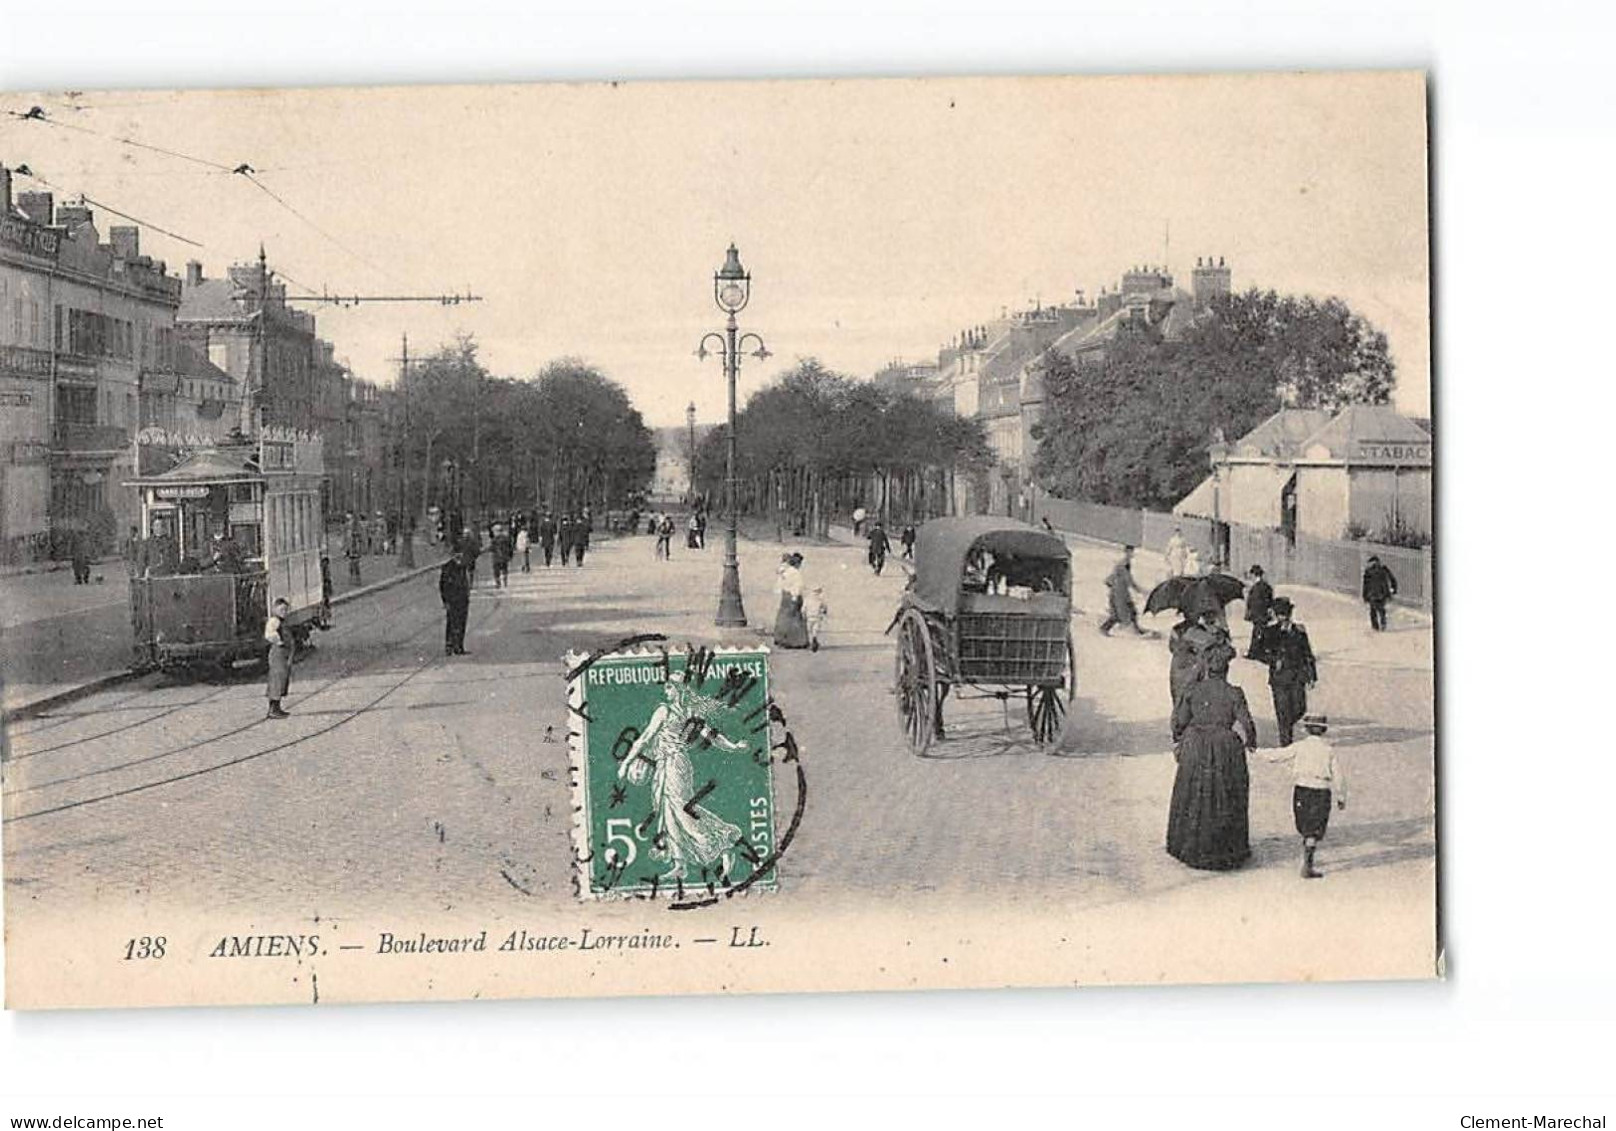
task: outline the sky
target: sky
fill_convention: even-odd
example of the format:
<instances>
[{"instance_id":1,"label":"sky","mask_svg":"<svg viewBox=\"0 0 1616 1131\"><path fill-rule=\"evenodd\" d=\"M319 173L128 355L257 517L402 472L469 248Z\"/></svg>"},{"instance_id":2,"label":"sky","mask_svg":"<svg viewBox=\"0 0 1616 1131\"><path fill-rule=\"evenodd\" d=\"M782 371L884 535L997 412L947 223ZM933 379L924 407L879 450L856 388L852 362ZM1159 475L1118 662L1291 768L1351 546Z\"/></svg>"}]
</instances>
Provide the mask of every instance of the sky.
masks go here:
<instances>
[{"instance_id":1,"label":"sky","mask_svg":"<svg viewBox=\"0 0 1616 1131\"><path fill-rule=\"evenodd\" d=\"M142 221L142 248L179 273L195 257L210 276L256 256L260 241L291 289L369 294L474 292L484 301L453 307L417 304L313 306L320 332L363 378L391 383L403 333L418 354L470 332L491 372L523 378L558 357L582 357L625 386L651 425L682 424L687 402L704 422L722 419L726 394L719 360L693 356L702 334L723 328L711 281L733 240L754 283L741 328L759 333L775 357L743 365L741 400L802 356L863 377L894 359L926 360L961 330L1017 308L1095 294L1135 264L1165 264L1186 288L1197 255L1224 257L1236 286L1340 297L1387 334L1399 377L1395 404L1412 415L1429 416L1430 362L1425 87L1416 73L1124 77L668 82L0 95L0 164L28 166L64 199L81 194ZM128 222L97 209L98 229ZM259 184L224 170L249 163ZM37 103L47 122L15 117ZM18 176L13 191L48 187Z\"/></svg>"}]
</instances>

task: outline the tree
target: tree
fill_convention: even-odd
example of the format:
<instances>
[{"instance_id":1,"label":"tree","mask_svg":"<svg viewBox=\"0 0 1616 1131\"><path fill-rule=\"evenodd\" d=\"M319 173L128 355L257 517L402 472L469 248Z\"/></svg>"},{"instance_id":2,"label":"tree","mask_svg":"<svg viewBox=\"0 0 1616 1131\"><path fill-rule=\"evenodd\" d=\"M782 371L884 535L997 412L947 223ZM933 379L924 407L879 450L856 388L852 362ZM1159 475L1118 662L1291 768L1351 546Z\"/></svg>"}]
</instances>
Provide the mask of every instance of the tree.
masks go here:
<instances>
[{"instance_id":1,"label":"tree","mask_svg":"<svg viewBox=\"0 0 1616 1131\"><path fill-rule=\"evenodd\" d=\"M1164 339L1150 327L1125 327L1099 360L1080 360L1051 352L1042 359L1047 396L1046 413L1033 435L1040 442L1034 465L1039 478L1056 494L1120 506L1169 509L1207 475L1209 446L1218 433L1233 440L1285 405L1333 410L1352 403L1386 403L1396 382L1385 337L1338 299L1297 298L1253 290L1237 295L1215 296L1208 310L1175 339Z\"/></svg>"},{"instance_id":2,"label":"tree","mask_svg":"<svg viewBox=\"0 0 1616 1131\"><path fill-rule=\"evenodd\" d=\"M899 394L827 369L817 359L804 359L750 398L737 417L737 473L744 509L799 520L822 533L827 529L831 510L850 508L855 502L912 516L945 510L947 475L956 467L985 466L991 459L982 425L913 395ZM700 446L697 458L697 481L709 498L720 498L726 458L727 428L712 429Z\"/></svg>"},{"instance_id":3,"label":"tree","mask_svg":"<svg viewBox=\"0 0 1616 1131\"><path fill-rule=\"evenodd\" d=\"M407 459L425 472L424 500L451 508L507 510L541 504L557 508L608 507L624 503L648 484L655 466L655 442L624 390L587 363L574 359L555 360L529 381L492 376L479 364L475 340L466 335L423 360L405 376L412 418Z\"/></svg>"}]
</instances>

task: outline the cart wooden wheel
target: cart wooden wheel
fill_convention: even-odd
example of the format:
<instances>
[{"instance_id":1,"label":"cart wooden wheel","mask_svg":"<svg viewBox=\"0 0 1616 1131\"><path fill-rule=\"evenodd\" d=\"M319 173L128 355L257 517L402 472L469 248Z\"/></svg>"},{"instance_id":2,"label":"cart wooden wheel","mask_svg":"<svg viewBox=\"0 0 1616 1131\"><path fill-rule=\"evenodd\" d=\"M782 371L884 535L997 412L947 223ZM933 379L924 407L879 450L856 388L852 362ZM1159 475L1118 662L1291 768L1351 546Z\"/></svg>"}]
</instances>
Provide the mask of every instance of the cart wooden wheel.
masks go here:
<instances>
[{"instance_id":1,"label":"cart wooden wheel","mask_svg":"<svg viewBox=\"0 0 1616 1131\"><path fill-rule=\"evenodd\" d=\"M895 662L896 674L895 686L901 720L906 741L913 754L924 754L934 739L937 704L937 671L929 631L921 614L911 609L901 621Z\"/></svg>"},{"instance_id":2,"label":"cart wooden wheel","mask_svg":"<svg viewBox=\"0 0 1616 1131\"><path fill-rule=\"evenodd\" d=\"M1063 731L1067 709L1075 694L1075 651L1069 633L1066 643L1066 668L1063 683L1057 686L1028 687L1027 704L1028 721L1036 742L1051 746L1058 741Z\"/></svg>"}]
</instances>

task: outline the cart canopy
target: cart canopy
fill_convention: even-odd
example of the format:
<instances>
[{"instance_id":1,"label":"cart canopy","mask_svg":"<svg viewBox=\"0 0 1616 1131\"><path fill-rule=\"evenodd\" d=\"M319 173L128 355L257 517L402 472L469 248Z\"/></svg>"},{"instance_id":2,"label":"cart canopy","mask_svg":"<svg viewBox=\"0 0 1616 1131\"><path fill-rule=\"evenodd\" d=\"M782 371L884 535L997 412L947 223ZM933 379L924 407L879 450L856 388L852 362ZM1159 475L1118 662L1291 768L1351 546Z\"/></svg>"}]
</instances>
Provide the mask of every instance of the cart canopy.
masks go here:
<instances>
[{"instance_id":1,"label":"cart canopy","mask_svg":"<svg viewBox=\"0 0 1616 1131\"><path fill-rule=\"evenodd\" d=\"M966 591L969 565L974 573L986 561L1007 575L1012 584L1028 584L1034 572L1049 580L1063 595L1070 592L1070 550L1058 536L1014 520L990 516L933 519L918 528L915 552L915 573L905 598L908 603L925 611L953 616L960 610L962 593Z\"/></svg>"}]
</instances>

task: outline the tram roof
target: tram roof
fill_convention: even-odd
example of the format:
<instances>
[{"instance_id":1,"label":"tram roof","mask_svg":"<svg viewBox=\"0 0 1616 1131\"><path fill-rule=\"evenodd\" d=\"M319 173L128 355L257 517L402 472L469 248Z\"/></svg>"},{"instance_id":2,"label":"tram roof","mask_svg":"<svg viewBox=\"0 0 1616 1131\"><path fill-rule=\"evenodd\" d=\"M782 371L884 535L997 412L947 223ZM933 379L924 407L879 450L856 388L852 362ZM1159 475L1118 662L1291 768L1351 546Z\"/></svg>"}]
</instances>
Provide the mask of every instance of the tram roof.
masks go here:
<instances>
[{"instance_id":1,"label":"tram roof","mask_svg":"<svg viewBox=\"0 0 1616 1131\"><path fill-rule=\"evenodd\" d=\"M263 475L253 458L258 453L255 444L204 449L191 454L174 467L159 474L141 477L127 481L131 486L164 485L179 482L199 483L248 481L262 479Z\"/></svg>"}]
</instances>

